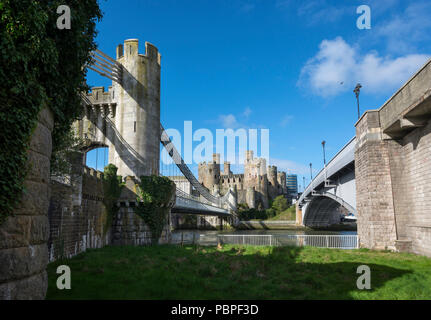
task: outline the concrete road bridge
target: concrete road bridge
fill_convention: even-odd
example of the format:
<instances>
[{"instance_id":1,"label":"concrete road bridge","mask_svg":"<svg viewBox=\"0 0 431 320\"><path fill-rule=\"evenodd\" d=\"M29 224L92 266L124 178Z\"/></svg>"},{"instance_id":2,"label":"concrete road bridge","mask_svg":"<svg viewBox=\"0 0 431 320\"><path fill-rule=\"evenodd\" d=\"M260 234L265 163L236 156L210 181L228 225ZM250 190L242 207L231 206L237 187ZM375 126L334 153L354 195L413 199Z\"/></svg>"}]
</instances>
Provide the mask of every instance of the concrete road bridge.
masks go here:
<instances>
[{"instance_id":1,"label":"concrete road bridge","mask_svg":"<svg viewBox=\"0 0 431 320\"><path fill-rule=\"evenodd\" d=\"M299 223L309 227L325 227L339 222L341 212L348 212L357 215L356 204L356 195L355 176L354 155L356 143L356 138L352 138L327 164L317 175L303 192L297 203L298 209L297 219Z\"/></svg>"}]
</instances>

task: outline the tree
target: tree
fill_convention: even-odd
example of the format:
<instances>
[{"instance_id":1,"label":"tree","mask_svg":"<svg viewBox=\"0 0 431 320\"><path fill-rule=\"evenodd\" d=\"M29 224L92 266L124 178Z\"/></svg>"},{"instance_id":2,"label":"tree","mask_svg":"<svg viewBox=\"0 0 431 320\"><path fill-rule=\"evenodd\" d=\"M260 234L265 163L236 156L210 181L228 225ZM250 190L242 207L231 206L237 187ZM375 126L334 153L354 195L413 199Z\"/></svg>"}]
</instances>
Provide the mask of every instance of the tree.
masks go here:
<instances>
[{"instance_id":1,"label":"tree","mask_svg":"<svg viewBox=\"0 0 431 320\"><path fill-rule=\"evenodd\" d=\"M289 206L288 205L287 199L282 195L280 195L275 198L273 202L272 207L276 212L278 214L288 209Z\"/></svg>"},{"instance_id":2,"label":"tree","mask_svg":"<svg viewBox=\"0 0 431 320\"><path fill-rule=\"evenodd\" d=\"M0 78L2 82L0 90L0 158L0 223L12 212L14 207L20 200L20 196L23 190L23 183L26 176L27 154L30 139L37 122L39 112L45 107L52 110L54 117L54 127L52 135L53 145L53 158L61 147L73 121L78 117L82 109L79 93L89 90L85 82L86 70L85 65L91 61L90 52L95 49L96 23L102 16L97 0L68 0L67 4L71 10L71 29L58 30L56 22L58 18L57 7L64 4L64 0L0 0Z\"/></svg>"}]
</instances>

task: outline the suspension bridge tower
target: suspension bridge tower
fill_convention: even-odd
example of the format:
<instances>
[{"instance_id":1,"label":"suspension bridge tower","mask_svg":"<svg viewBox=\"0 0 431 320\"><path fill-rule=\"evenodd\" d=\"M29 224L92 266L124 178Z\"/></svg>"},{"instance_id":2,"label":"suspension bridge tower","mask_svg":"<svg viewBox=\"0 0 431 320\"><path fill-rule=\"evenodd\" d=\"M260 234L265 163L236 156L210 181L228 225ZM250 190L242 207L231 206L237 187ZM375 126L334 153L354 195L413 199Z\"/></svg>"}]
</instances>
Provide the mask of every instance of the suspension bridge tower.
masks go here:
<instances>
[{"instance_id":1,"label":"suspension bridge tower","mask_svg":"<svg viewBox=\"0 0 431 320\"><path fill-rule=\"evenodd\" d=\"M158 174L159 170L160 144L160 94L161 56L156 47L149 43L145 42L145 54L138 54L138 39L130 39L117 46L116 53L116 61L122 65L122 83L113 82L111 98L117 105L113 119L115 126L124 140L114 137L114 141L110 143L109 161L118 167L118 174L124 176L134 176L139 177L144 175Z\"/></svg>"}]
</instances>

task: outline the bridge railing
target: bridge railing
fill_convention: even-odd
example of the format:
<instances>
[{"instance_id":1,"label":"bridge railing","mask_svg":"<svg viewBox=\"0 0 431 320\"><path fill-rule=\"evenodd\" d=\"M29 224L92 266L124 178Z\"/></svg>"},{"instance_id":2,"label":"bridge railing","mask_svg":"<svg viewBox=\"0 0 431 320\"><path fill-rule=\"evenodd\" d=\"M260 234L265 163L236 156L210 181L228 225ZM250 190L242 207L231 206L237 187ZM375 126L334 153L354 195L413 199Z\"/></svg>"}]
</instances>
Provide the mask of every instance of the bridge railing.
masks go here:
<instances>
[{"instance_id":1,"label":"bridge railing","mask_svg":"<svg viewBox=\"0 0 431 320\"><path fill-rule=\"evenodd\" d=\"M354 161L354 152L356 144L356 137L354 137L327 163L326 167L322 168L316 176L306 188L301 196L298 201L301 204L305 199L305 198L311 194L313 190L321 184L325 182L325 179L329 179L333 175L341 169L353 161Z\"/></svg>"}]
</instances>

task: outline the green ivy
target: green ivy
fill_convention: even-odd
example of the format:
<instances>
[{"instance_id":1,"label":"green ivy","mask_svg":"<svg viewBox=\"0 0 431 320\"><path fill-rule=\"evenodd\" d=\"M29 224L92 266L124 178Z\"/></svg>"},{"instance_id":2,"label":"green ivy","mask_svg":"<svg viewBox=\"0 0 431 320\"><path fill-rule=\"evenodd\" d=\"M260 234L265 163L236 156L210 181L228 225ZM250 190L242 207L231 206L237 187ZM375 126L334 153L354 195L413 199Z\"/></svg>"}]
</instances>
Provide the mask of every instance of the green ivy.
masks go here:
<instances>
[{"instance_id":1,"label":"green ivy","mask_svg":"<svg viewBox=\"0 0 431 320\"><path fill-rule=\"evenodd\" d=\"M104 168L103 183L103 188L104 198L103 202L105 206L107 213L107 218L104 229L104 235L109 230L112 224L113 218L120 208L116 205L121 194L122 189L124 185L122 181L122 177L117 175L117 168L114 164L110 164Z\"/></svg>"},{"instance_id":2,"label":"green ivy","mask_svg":"<svg viewBox=\"0 0 431 320\"><path fill-rule=\"evenodd\" d=\"M138 205L134 207L135 213L141 217L149 228L151 232L151 236L152 244L157 244L158 240L161 236L164 227L167 223L170 209L169 205L175 193L175 185L169 178L153 175L151 176L141 176L141 180L137 187L137 197Z\"/></svg>"},{"instance_id":3,"label":"green ivy","mask_svg":"<svg viewBox=\"0 0 431 320\"><path fill-rule=\"evenodd\" d=\"M54 114L53 147L53 158L61 147L72 122L78 118L82 108L79 93L88 90L85 80L86 70L83 66L91 59L90 52L95 49L96 23L102 16L97 0L0 0L0 78L2 82L0 89L0 224L4 221L8 215L12 214L15 206L19 203L21 194L24 189L23 183L27 173L27 152L31 136L36 126L39 112L45 107L50 109ZM71 30L57 30L56 22L59 16L56 12L58 5L67 4L71 10Z\"/></svg>"}]
</instances>

